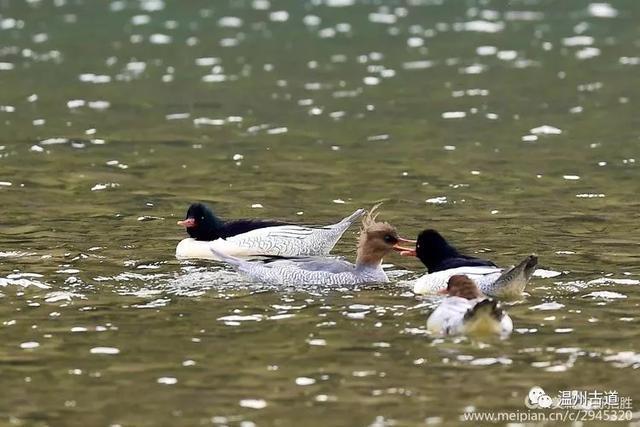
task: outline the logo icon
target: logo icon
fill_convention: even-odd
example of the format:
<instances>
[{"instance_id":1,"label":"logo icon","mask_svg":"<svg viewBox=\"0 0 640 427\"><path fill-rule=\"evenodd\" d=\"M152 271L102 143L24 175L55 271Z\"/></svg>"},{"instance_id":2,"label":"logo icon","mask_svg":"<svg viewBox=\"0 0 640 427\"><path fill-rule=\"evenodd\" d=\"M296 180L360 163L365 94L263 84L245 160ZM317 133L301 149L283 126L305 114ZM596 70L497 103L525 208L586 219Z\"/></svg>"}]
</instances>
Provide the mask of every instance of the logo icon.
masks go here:
<instances>
[{"instance_id":1,"label":"logo icon","mask_svg":"<svg viewBox=\"0 0 640 427\"><path fill-rule=\"evenodd\" d=\"M546 409L551 407L553 403L553 399L548 395L544 391L540 386L534 386L529 390L528 394L525 399L525 406L530 409L536 409L541 408Z\"/></svg>"}]
</instances>

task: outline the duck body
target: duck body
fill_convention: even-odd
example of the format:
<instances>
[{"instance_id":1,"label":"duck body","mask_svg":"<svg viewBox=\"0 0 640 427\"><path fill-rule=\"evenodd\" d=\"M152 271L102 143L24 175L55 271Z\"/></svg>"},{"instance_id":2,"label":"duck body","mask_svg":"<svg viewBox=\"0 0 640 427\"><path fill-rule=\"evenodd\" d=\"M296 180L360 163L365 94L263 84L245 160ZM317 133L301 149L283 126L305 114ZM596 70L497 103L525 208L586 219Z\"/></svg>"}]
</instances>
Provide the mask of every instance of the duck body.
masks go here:
<instances>
[{"instance_id":1,"label":"duck body","mask_svg":"<svg viewBox=\"0 0 640 427\"><path fill-rule=\"evenodd\" d=\"M510 317L498 306L497 301L489 298L478 298L470 300L462 297L450 296L445 298L429 317L427 323L427 329L434 333L441 335L496 335L505 336L510 334L513 329L513 323Z\"/></svg>"},{"instance_id":2,"label":"duck body","mask_svg":"<svg viewBox=\"0 0 640 427\"><path fill-rule=\"evenodd\" d=\"M315 227L289 224L277 221L243 220L224 222L216 217L205 205L195 204L189 208L186 219L178 223L186 226L190 237L182 240L176 247L176 257L180 259L198 258L219 260L214 253L238 257L269 256L292 257L327 255L348 228L366 212L360 208L347 217L332 225Z\"/></svg>"},{"instance_id":3,"label":"duck body","mask_svg":"<svg viewBox=\"0 0 640 427\"><path fill-rule=\"evenodd\" d=\"M466 275L476 283L479 288L484 294L499 297L517 297L521 295L531 277L535 271L538 260L537 256L531 255L521 261L518 265L508 268L503 268L488 266L463 266L435 272L424 275L416 280L413 286L414 293L419 294L434 294L439 292L446 288L448 280L455 275Z\"/></svg>"},{"instance_id":4,"label":"duck body","mask_svg":"<svg viewBox=\"0 0 640 427\"><path fill-rule=\"evenodd\" d=\"M402 253L417 256L427 268L428 273L417 279L413 286L414 293L421 294L433 294L445 289L450 278L455 275L466 275L474 281L483 293L493 296L504 297L516 297L521 295L534 272L538 261L537 257L533 255L527 256L518 265L508 268L501 268L491 261L462 254L454 247L446 241L444 237L434 230L423 230L418 237L415 250L408 250Z\"/></svg>"},{"instance_id":5,"label":"duck body","mask_svg":"<svg viewBox=\"0 0 640 427\"><path fill-rule=\"evenodd\" d=\"M473 279L466 275L455 275L450 277L445 288L439 293L448 295L432 313L427 320L427 327L429 331L441 335L497 335L505 337L510 334L513 329L513 323L509 316L504 312L495 299L485 297Z\"/></svg>"},{"instance_id":6,"label":"duck body","mask_svg":"<svg viewBox=\"0 0 640 427\"><path fill-rule=\"evenodd\" d=\"M385 283L389 281L387 276L381 266L359 266L342 260L327 258L307 258L280 260L265 263L257 261L251 261L226 255L212 250L215 257L228 264L234 266L237 270L251 279L258 282L272 284L297 286L304 285L344 286L370 283Z\"/></svg>"},{"instance_id":7,"label":"duck body","mask_svg":"<svg viewBox=\"0 0 640 427\"><path fill-rule=\"evenodd\" d=\"M282 285L308 285L341 286L355 285L369 283L383 283L388 282L388 278L382 267L383 257L395 250L401 250L397 243L407 240L398 236L395 228L387 223L380 223L375 221L375 207L362 219L363 227L360 232L355 264L339 259L323 257L305 258L278 260L267 262L251 261L228 255L211 249L214 257L230 265L251 279L259 282Z\"/></svg>"},{"instance_id":8,"label":"duck body","mask_svg":"<svg viewBox=\"0 0 640 427\"><path fill-rule=\"evenodd\" d=\"M491 261L469 256L460 255L452 257L443 259L435 265L428 269L429 273L443 271L463 267L497 267L497 265Z\"/></svg>"}]
</instances>

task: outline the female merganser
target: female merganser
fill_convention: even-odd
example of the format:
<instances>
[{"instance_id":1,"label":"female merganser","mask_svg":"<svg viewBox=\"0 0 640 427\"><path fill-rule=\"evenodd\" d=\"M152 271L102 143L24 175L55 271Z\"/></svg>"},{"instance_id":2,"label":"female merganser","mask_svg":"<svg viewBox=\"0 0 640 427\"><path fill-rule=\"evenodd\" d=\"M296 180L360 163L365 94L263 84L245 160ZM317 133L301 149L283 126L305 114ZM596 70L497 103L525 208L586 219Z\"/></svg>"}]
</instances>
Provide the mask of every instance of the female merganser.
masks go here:
<instances>
[{"instance_id":1,"label":"female merganser","mask_svg":"<svg viewBox=\"0 0 640 427\"><path fill-rule=\"evenodd\" d=\"M501 309L496 300L484 297L474 282L465 275L455 275L448 279L447 288L440 292L448 295L428 318L427 325L428 330L441 335L482 334L496 334L504 337L510 334L514 328L511 318Z\"/></svg>"},{"instance_id":2,"label":"female merganser","mask_svg":"<svg viewBox=\"0 0 640 427\"><path fill-rule=\"evenodd\" d=\"M417 256L427 268L428 274L418 278L414 285L414 293L421 294L435 293L446 288L449 278L454 275L466 275L478 285L482 292L488 295L503 297L517 297L521 295L526 285L536 269L538 258L534 255L528 256L517 265L507 269L497 267L493 262L461 254L456 248L449 244L441 234L434 230L429 229L421 232L418 237L415 250L406 248L401 254Z\"/></svg>"},{"instance_id":3,"label":"female merganser","mask_svg":"<svg viewBox=\"0 0 640 427\"><path fill-rule=\"evenodd\" d=\"M358 208L354 213L335 224L317 227L303 226L274 221L252 219L248 220L224 221L214 215L208 207L200 203L190 205L184 220L178 221L178 225L184 226L190 237L179 242L176 249L176 257L180 259L191 258L217 259L213 254L212 249L221 254L246 257L255 256L279 256L286 257L327 255L347 229L367 211Z\"/></svg>"},{"instance_id":4,"label":"female merganser","mask_svg":"<svg viewBox=\"0 0 640 427\"><path fill-rule=\"evenodd\" d=\"M339 286L369 283L381 283L388 282L388 278L382 267L382 261L385 256L394 250L405 250L397 244L403 242L414 242L399 237L394 227L387 223L376 222L374 208L368 215L363 218L363 227L360 232L357 253L356 263L354 264L341 260L328 258L282 260L266 263L245 260L224 254L212 248L215 257L233 266L239 271L254 280L272 284L301 285L332 285Z\"/></svg>"}]
</instances>

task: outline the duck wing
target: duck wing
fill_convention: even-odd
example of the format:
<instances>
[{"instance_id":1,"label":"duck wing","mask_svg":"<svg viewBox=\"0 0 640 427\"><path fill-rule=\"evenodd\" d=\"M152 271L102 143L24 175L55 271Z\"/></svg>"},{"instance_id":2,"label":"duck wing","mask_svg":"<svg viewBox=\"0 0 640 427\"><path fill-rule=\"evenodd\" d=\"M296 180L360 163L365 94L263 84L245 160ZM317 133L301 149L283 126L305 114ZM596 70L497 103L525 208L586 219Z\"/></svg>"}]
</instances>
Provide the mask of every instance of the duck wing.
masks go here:
<instances>
[{"instance_id":1,"label":"duck wing","mask_svg":"<svg viewBox=\"0 0 640 427\"><path fill-rule=\"evenodd\" d=\"M291 225L284 222L266 220L248 219L242 219L240 220L230 221L225 223L218 232L221 238L226 238L231 237L251 231L264 228Z\"/></svg>"},{"instance_id":2,"label":"duck wing","mask_svg":"<svg viewBox=\"0 0 640 427\"><path fill-rule=\"evenodd\" d=\"M292 257L327 255L345 231L359 218L365 213L364 209L359 209L336 224L319 227L304 226L287 224L264 226L224 239L226 243L224 246L234 246L238 250L228 251L221 246L214 248L221 252L238 256L258 256L262 255Z\"/></svg>"},{"instance_id":3,"label":"duck wing","mask_svg":"<svg viewBox=\"0 0 640 427\"><path fill-rule=\"evenodd\" d=\"M444 260L440 263L433 269L432 273L435 272L457 268L464 267L481 267L485 266L492 267L497 267L496 264L491 261L473 257L461 255L457 257L448 258Z\"/></svg>"}]
</instances>

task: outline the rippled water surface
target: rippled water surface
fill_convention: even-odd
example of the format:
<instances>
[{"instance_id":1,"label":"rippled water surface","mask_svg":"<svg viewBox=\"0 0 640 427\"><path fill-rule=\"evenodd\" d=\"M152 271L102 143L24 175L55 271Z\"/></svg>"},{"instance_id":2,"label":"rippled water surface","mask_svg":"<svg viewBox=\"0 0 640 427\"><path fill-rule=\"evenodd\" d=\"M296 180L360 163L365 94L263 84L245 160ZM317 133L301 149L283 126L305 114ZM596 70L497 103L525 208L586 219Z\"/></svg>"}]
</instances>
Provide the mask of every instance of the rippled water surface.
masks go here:
<instances>
[{"instance_id":1,"label":"rippled water surface","mask_svg":"<svg viewBox=\"0 0 640 427\"><path fill-rule=\"evenodd\" d=\"M339 426L457 424L465 411L524 411L524 396L536 384L554 396L559 390L611 390L639 400L640 334L640 210L638 160L640 156L640 1L547 1L341 0L283 1L44 0L0 1L0 353L0 424L46 426L329 425ZM506 305L517 328L509 340L440 339L426 334L424 322L435 301L416 298L402 282L424 271L417 261L391 256L392 284L353 290L267 288L246 281L214 262L177 262L173 249L184 233L175 224L192 200L210 203L222 217L266 217L323 224L383 200L382 217L410 238L426 227L439 229L462 249L508 265L535 251L544 269L562 272L553 278L534 277L525 299ZM335 249L338 255L354 257L357 227L352 228Z\"/></svg>"}]
</instances>

